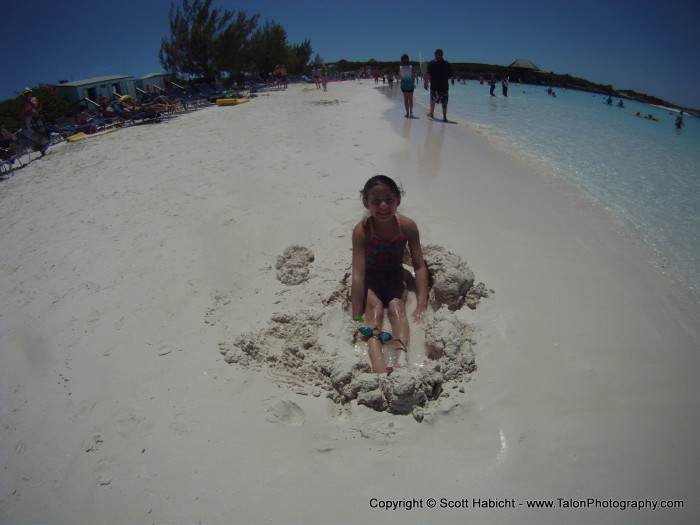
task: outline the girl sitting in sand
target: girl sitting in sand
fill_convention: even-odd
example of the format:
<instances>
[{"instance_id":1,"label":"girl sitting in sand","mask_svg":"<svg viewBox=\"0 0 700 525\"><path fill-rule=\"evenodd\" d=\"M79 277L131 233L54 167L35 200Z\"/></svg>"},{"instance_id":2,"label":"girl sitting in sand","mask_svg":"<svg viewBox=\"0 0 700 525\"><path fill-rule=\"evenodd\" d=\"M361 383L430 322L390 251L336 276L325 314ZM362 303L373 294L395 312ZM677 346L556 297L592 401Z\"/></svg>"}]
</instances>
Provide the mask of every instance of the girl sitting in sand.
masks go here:
<instances>
[{"instance_id":1,"label":"girl sitting in sand","mask_svg":"<svg viewBox=\"0 0 700 525\"><path fill-rule=\"evenodd\" d=\"M377 175L367 181L362 192L362 201L370 216L356 225L352 235L353 254L352 259L352 283L351 287L353 320L360 325L360 333L367 338L372 371L376 373L391 372L401 352L409 347L409 328L406 310L406 300L407 290L405 272L402 263L406 245L409 249L415 273L417 305L412 315L415 322L422 322L428 303L428 270L424 261L417 227L414 221L396 212L401 201L401 191L392 179L383 175ZM382 331L384 318L385 307L392 331L392 336ZM385 360L382 347L393 339L399 345L386 345L389 351Z\"/></svg>"}]
</instances>

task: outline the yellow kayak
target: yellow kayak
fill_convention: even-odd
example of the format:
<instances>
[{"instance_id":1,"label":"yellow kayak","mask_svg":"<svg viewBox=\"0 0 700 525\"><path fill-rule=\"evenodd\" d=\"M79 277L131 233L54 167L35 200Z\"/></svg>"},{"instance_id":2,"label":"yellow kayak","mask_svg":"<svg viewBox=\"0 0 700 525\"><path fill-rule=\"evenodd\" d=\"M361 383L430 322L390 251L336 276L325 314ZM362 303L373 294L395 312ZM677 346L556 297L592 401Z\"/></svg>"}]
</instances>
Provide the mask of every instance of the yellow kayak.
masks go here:
<instances>
[{"instance_id":1,"label":"yellow kayak","mask_svg":"<svg viewBox=\"0 0 700 525\"><path fill-rule=\"evenodd\" d=\"M216 104L219 106L225 106L236 105L247 102L251 99L245 98L220 98L216 100Z\"/></svg>"},{"instance_id":2,"label":"yellow kayak","mask_svg":"<svg viewBox=\"0 0 700 525\"><path fill-rule=\"evenodd\" d=\"M102 131L96 133L88 134L81 132L73 135L66 138L67 141L72 142L78 141L83 139L90 138L107 134L113 132L117 130L117 128L112 128Z\"/></svg>"}]
</instances>

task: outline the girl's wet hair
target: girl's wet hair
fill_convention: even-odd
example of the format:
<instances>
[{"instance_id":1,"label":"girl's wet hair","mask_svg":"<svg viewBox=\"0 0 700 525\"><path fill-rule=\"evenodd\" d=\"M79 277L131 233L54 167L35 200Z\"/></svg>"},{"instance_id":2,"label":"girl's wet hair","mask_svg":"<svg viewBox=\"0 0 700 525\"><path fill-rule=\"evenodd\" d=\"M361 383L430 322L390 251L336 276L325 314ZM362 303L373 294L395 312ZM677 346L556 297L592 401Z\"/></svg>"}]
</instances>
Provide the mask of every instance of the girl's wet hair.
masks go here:
<instances>
[{"instance_id":1,"label":"girl's wet hair","mask_svg":"<svg viewBox=\"0 0 700 525\"><path fill-rule=\"evenodd\" d=\"M385 175L375 175L369 179L366 183L364 187L361 191L362 196L366 199L369 197L369 192L373 187L382 185L387 187L400 198L403 192L402 191L393 179Z\"/></svg>"},{"instance_id":2,"label":"girl's wet hair","mask_svg":"<svg viewBox=\"0 0 700 525\"><path fill-rule=\"evenodd\" d=\"M403 62L404 60L407 61L409 60L409 56L407 54L403 54L401 57L401 61Z\"/></svg>"}]
</instances>

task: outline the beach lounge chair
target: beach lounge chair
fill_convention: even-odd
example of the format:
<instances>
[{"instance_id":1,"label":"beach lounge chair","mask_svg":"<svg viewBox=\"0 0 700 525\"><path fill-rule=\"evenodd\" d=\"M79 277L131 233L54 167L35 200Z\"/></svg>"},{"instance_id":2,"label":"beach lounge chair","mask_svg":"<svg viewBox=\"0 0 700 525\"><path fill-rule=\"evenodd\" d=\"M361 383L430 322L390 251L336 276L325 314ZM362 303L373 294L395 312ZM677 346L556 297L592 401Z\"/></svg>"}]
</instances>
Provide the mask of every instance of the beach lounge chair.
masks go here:
<instances>
[{"instance_id":1,"label":"beach lounge chair","mask_svg":"<svg viewBox=\"0 0 700 525\"><path fill-rule=\"evenodd\" d=\"M13 153L4 152L3 157L0 161L0 174L5 177L12 173L12 172L25 166L31 162L33 153L35 153L35 147L36 141L30 137L23 131L16 132L17 140L13 144Z\"/></svg>"},{"instance_id":2,"label":"beach lounge chair","mask_svg":"<svg viewBox=\"0 0 700 525\"><path fill-rule=\"evenodd\" d=\"M94 120L81 126L74 124L59 124L58 121L53 124L46 124L46 129L50 132L51 142L52 146L70 137L79 133L84 133L89 134L103 131L115 125L115 118L97 118Z\"/></svg>"},{"instance_id":3,"label":"beach lounge chair","mask_svg":"<svg viewBox=\"0 0 700 525\"><path fill-rule=\"evenodd\" d=\"M53 145L61 142L70 136L77 132L77 125L60 126L56 124L48 123L44 125L49 132L51 140L51 144Z\"/></svg>"},{"instance_id":4,"label":"beach lounge chair","mask_svg":"<svg viewBox=\"0 0 700 525\"><path fill-rule=\"evenodd\" d=\"M201 95L198 91L193 88L180 86L171 82L172 90L168 95L168 98L179 99L186 109L196 109L203 106L207 106L211 103L208 98Z\"/></svg>"},{"instance_id":5,"label":"beach lounge chair","mask_svg":"<svg viewBox=\"0 0 700 525\"><path fill-rule=\"evenodd\" d=\"M117 116L118 123L129 125L142 123L145 121L155 121L159 115L149 114L144 110L140 110L134 113L129 113L125 111L122 105L118 102L113 102L111 106Z\"/></svg>"},{"instance_id":6,"label":"beach lounge chair","mask_svg":"<svg viewBox=\"0 0 700 525\"><path fill-rule=\"evenodd\" d=\"M218 93L211 85L203 83L200 84L196 84L195 88L200 95L205 98L210 102L215 102L217 98L224 96Z\"/></svg>"},{"instance_id":7,"label":"beach lounge chair","mask_svg":"<svg viewBox=\"0 0 700 525\"><path fill-rule=\"evenodd\" d=\"M235 90L228 89L220 82L212 82L211 85L219 97L223 97L228 98L235 94Z\"/></svg>"},{"instance_id":8,"label":"beach lounge chair","mask_svg":"<svg viewBox=\"0 0 700 525\"><path fill-rule=\"evenodd\" d=\"M0 148L0 176L5 177L9 174L16 169L17 155L16 150L11 150L8 148ZM21 166L20 162L17 167Z\"/></svg>"}]
</instances>

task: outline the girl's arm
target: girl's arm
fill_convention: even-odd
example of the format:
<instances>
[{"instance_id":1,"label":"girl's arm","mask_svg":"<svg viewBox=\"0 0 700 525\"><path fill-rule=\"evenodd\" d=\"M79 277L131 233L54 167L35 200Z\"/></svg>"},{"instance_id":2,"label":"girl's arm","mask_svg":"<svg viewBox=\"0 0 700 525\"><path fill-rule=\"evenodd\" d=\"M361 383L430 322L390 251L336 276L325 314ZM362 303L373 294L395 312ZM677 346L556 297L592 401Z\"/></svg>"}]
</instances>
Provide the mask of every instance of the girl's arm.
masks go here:
<instances>
[{"instance_id":1,"label":"girl's arm","mask_svg":"<svg viewBox=\"0 0 700 525\"><path fill-rule=\"evenodd\" d=\"M355 318L363 316L365 312L365 255L364 251L366 242L365 233L362 221L355 226L352 236L352 247L353 251L352 258L352 275L351 289L352 317Z\"/></svg>"},{"instance_id":2,"label":"girl's arm","mask_svg":"<svg viewBox=\"0 0 700 525\"><path fill-rule=\"evenodd\" d=\"M418 228L413 220L407 219L403 229L408 239L408 244L415 274L416 283L417 305L412 315L414 322L422 322L428 306L428 286L429 280L428 269L423 257Z\"/></svg>"}]
</instances>

